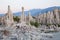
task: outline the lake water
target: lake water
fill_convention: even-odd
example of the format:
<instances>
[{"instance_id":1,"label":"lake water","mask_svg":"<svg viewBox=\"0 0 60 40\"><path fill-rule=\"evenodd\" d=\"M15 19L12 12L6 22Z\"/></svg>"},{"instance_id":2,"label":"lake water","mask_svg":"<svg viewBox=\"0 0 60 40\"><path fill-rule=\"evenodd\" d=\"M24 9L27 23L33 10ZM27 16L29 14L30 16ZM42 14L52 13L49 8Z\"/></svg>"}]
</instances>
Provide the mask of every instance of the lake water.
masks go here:
<instances>
[{"instance_id":1,"label":"lake water","mask_svg":"<svg viewBox=\"0 0 60 40\"><path fill-rule=\"evenodd\" d=\"M60 32L56 32L58 33L53 33L52 32L53 36L52 38L45 37L41 37L43 38L40 40L60 40Z\"/></svg>"}]
</instances>

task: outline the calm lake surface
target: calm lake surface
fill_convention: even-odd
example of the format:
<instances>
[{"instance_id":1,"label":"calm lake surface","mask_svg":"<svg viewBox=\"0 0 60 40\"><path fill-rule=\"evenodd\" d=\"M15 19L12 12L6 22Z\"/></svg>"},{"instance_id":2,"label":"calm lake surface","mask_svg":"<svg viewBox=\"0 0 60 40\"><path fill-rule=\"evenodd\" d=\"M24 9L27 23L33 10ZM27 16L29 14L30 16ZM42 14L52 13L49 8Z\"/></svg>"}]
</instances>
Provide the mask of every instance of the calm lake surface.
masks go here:
<instances>
[{"instance_id":1,"label":"calm lake surface","mask_svg":"<svg viewBox=\"0 0 60 40\"><path fill-rule=\"evenodd\" d=\"M44 39L44 37L40 40L60 40L60 32L55 32L57 33L50 33L54 35L53 36L52 38L46 37Z\"/></svg>"}]
</instances>

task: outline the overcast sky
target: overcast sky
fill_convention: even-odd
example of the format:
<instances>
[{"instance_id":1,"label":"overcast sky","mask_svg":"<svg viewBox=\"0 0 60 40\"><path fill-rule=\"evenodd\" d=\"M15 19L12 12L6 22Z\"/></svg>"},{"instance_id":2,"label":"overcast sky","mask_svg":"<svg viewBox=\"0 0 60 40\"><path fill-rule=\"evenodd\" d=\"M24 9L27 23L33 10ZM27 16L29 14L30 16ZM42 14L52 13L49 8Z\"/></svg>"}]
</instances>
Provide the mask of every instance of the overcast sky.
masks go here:
<instances>
[{"instance_id":1,"label":"overcast sky","mask_svg":"<svg viewBox=\"0 0 60 40\"><path fill-rule=\"evenodd\" d=\"M40 8L38 9L43 9L49 7L56 6L60 6L60 0L0 0L0 13L6 13L7 11L7 6L10 5L11 7L12 12L22 11L21 10L22 5L25 9L26 10L35 9Z\"/></svg>"}]
</instances>

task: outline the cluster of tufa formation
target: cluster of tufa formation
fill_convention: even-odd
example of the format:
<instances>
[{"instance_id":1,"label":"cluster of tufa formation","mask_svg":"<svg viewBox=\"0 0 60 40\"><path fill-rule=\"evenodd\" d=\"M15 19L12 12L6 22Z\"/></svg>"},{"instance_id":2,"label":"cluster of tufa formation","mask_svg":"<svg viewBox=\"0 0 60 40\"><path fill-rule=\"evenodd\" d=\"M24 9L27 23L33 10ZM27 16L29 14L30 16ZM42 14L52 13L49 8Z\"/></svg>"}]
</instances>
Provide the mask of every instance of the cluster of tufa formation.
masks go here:
<instances>
[{"instance_id":1,"label":"cluster of tufa formation","mask_svg":"<svg viewBox=\"0 0 60 40\"><path fill-rule=\"evenodd\" d=\"M10 26L14 24L13 15L13 14L11 10L9 5L8 7L8 11L4 16L0 17L0 24L7 26ZM22 12L20 17L19 15L20 20L19 23L24 22L30 24L30 21L34 21L34 20L30 14L30 12L28 12L28 16L27 17L24 13L24 7L22 7Z\"/></svg>"},{"instance_id":2,"label":"cluster of tufa formation","mask_svg":"<svg viewBox=\"0 0 60 40\"><path fill-rule=\"evenodd\" d=\"M46 13L39 14L36 19L39 23L44 24L50 24L55 25L56 24L60 24L60 10L57 8L55 8L55 9L51 11L47 11Z\"/></svg>"},{"instance_id":3,"label":"cluster of tufa formation","mask_svg":"<svg viewBox=\"0 0 60 40\"><path fill-rule=\"evenodd\" d=\"M50 28L45 25L46 24L50 24L48 25L53 24L59 24L60 22L59 16L60 18L59 14L59 10L57 9L56 9L53 11L52 12L48 11L48 13L40 14L40 15L36 17L32 17L30 14L30 12L28 12L28 16L27 17L24 13L24 7L22 7L22 14L21 14L19 23L15 23L13 19L13 13L11 11L10 6L8 6L8 12L4 15L6 16L1 17L0 20L1 27L0 28L0 40L43 40L45 39L42 39L41 32L41 30L45 32L46 31L50 31L51 30L47 28ZM43 28L37 28L31 25L30 25L30 21L34 22L33 21L35 22L36 21L40 23L41 24L45 24L43 25L39 26ZM52 28L53 26L55 30L55 27L54 25L51 25ZM27 25L28 23L29 25ZM44 30L45 28L45 31ZM50 36L49 35L49 37L50 37ZM53 30L53 31L54 31L54 30Z\"/></svg>"},{"instance_id":4,"label":"cluster of tufa formation","mask_svg":"<svg viewBox=\"0 0 60 40\"><path fill-rule=\"evenodd\" d=\"M0 40L40 40L40 34L39 36L40 32L38 32L38 29L33 26L31 28L30 21L34 21L31 19L33 19L31 15L30 16L30 11L27 18L24 14L24 7L22 7L22 14L20 18L20 22L16 24L15 22L14 24L13 15L10 9L10 6L8 6L8 12L5 14L6 15L1 18L1 24L2 26L0 28ZM25 24L28 23L30 25ZM27 19L28 19L28 20L27 21ZM3 25L4 25L4 26L3 27ZM38 38L37 39L37 37L38 37Z\"/></svg>"}]
</instances>

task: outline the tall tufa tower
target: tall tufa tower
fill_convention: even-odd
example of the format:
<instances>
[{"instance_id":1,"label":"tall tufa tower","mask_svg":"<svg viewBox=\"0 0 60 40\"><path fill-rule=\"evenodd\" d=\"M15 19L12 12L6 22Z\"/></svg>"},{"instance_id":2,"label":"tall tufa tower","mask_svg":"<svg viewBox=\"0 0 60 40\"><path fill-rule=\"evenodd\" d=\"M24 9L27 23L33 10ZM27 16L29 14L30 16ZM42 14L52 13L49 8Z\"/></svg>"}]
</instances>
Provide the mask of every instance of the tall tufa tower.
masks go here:
<instances>
[{"instance_id":1,"label":"tall tufa tower","mask_svg":"<svg viewBox=\"0 0 60 40\"><path fill-rule=\"evenodd\" d=\"M8 4L8 11L5 16L6 18L6 25L8 26L12 24L13 22L13 15L10 9L10 6Z\"/></svg>"},{"instance_id":2,"label":"tall tufa tower","mask_svg":"<svg viewBox=\"0 0 60 40\"><path fill-rule=\"evenodd\" d=\"M24 15L25 17L24 12L24 7L22 7L22 11L21 18L21 22L25 21L25 18Z\"/></svg>"},{"instance_id":3,"label":"tall tufa tower","mask_svg":"<svg viewBox=\"0 0 60 40\"><path fill-rule=\"evenodd\" d=\"M8 7L8 16L10 21L13 22L13 14L11 10L9 4Z\"/></svg>"},{"instance_id":4,"label":"tall tufa tower","mask_svg":"<svg viewBox=\"0 0 60 40\"><path fill-rule=\"evenodd\" d=\"M56 17L55 20L56 20L56 24L59 24L59 17L58 8L55 8L54 13Z\"/></svg>"},{"instance_id":5,"label":"tall tufa tower","mask_svg":"<svg viewBox=\"0 0 60 40\"><path fill-rule=\"evenodd\" d=\"M30 24L31 18L30 20L31 16L29 11L28 13L28 22L29 26Z\"/></svg>"}]
</instances>

